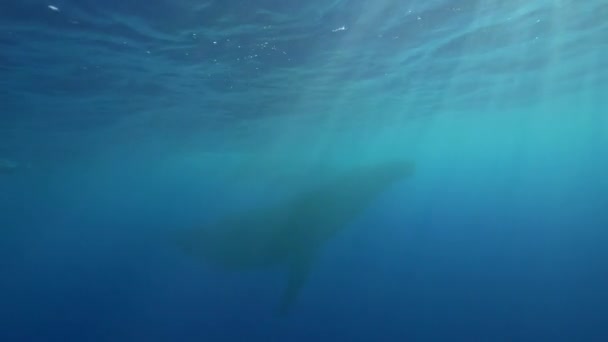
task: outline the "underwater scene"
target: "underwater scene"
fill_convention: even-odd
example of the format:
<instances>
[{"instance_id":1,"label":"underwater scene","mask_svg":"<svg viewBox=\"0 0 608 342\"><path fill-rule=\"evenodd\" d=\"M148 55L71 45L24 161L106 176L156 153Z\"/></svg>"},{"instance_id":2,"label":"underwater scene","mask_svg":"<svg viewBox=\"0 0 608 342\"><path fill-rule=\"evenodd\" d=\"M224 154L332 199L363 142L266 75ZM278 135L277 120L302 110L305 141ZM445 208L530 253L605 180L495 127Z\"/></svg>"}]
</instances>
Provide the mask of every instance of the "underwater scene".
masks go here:
<instances>
[{"instance_id":1,"label":"underwater scene","mask_svg":"<svg viewBox=\"0 0 608 342\"><path fill-rule=\"evenodd\" d=\"M265 342L344 341L569 341L608 342L608 2L601 0L426 0L1 0L0 5L0 341L261 341Z\"/></svg>"}]
</instances>

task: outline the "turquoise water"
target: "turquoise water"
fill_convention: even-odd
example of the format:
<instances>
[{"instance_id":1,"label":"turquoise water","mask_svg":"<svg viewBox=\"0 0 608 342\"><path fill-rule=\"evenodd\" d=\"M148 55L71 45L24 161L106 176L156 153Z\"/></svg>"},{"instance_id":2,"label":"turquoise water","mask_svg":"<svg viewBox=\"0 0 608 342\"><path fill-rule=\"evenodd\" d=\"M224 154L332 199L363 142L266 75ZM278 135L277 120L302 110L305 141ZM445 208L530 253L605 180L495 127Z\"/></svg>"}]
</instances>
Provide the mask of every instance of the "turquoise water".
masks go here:
<instances>
[{"instance_id":1,"label":"turquoise water","mask_svg":"<svg viewBox=\"0 0 608 342\"><path fill-rule=\"evenodd\" d=\"M608 252L608 102L608 7L603 1L448 1L344 0L322 1L180 1L5 0L0 10L0 341L605 341L608 337ZM298 218L281 228L282 253L314 246L314 259L288 315L277 314L290 272L261 242L285 212ZM190 256L174 239L189 229L218 230L234 228L217 223L229 217L252 229L225 239L191 239L203 258ZM381 187L376 182L384 176L368 171L395 161L413 162L416 172ZM263 266L231 270L213 263L209 249L231 260L268 262ZM291 199L314 199L309 207ZM336 223L341 214L351 219L340 226ZM373 196L361 189L379 187ZM353 205L358 195L367 206ZM274 209L258 216L258 208ZM354 184L347 175L360 176Z\"/></svg>"}]
</instances>

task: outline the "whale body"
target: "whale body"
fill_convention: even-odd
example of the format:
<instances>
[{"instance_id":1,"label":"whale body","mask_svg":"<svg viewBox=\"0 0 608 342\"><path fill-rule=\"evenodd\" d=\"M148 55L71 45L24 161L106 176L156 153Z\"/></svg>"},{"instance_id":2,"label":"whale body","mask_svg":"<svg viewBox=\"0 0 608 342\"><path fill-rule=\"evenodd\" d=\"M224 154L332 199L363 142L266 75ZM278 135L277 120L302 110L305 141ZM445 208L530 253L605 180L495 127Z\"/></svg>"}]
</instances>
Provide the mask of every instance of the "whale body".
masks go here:
<instances>
[{"instance_id":1,"label":"whale body","mask_svg":"<svg viewBox=\"0 0 608 342\"><path fill-rule=\"evenodd\" d=\"M180 235L179 244L188 254L199 257L213 265L229 270L241 270L260 269L273 266L284 266L287 270L287 284L278 309L279 314L287 314L293 305L310 272L316 255L325 242L356 219L369 205L393 184L412 175L415 167L411 162L390 162L381 164L354 168L318 182L290 199L276 205L248 211L226 217L210 226L189 230Z\"/></svg>"}]
</instances>

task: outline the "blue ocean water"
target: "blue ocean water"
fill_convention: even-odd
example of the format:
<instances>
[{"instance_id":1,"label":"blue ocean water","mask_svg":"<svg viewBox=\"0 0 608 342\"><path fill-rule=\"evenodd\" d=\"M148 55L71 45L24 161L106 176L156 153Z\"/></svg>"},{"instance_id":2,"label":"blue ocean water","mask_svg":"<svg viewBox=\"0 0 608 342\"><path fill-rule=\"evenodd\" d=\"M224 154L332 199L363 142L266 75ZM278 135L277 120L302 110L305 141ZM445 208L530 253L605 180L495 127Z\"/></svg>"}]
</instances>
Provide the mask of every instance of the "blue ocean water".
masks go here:
<instances>
[{"instance_id":1,"label":"blue ocean water","mask_svg":"<svg viewBox=\"0 0 608 342\"><path fill-rule=\"evenodd\" d=\"M301 1L269 0L105 0L3 0L0 4L0 341L608 341L608 177L608 4L602 0L464 1L363 0ZM225 217L242 219L251 208L280 206L323 177L403 159L415 163L414 175L386 186L364 209L352 210L351 221L318 246L308 275L288 315L276 314L288 277L284 268L272 266L231 271L183 252L175 241L175 234L193 227L211 227ZM301 214L299 221L282 228L297 237L324 229L324 218ZM316 201L333 214L336 192L357 194L358 187L334 187L343 177L317 191ZM361 188L379 177L361 177ZM295 248L313 243L295 239ZM303 231L289 230L303 225L311 228ZM260 236L251 233L244 245ZM199 240L203 253L209 242ZM212 243L221 251L223 240Z\"/></svg>"}]
</instances>

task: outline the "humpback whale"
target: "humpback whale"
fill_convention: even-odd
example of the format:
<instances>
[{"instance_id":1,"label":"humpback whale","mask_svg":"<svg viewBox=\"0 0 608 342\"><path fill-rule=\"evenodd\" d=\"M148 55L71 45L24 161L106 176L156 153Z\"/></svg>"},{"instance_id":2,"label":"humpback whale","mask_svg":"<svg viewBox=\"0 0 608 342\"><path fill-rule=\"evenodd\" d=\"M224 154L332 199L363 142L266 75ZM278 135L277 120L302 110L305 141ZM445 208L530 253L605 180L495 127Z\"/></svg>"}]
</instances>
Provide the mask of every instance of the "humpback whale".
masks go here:
<instances>
[{"instance_id":1,"label":"humpback whale","mask_svg":"<svg viewBox=\"0 0 608 342\"><path fill-rule=\"evenodd\" d=\"M254 209L226 217L209 226L180 232L178 242L186 254L201 258L210 264L228 270L247 270L275 266L285 267L287 271L287 284L278 308L279 314L284 315L290 311L308 277L316 255L323 244L342 229L346 227L380 195L393 184L413 174L414 166L411 162L390 162L382 164L357 167L325 179L316 183L297 195L276 205Z\"/></svg>"}]
</instances>

